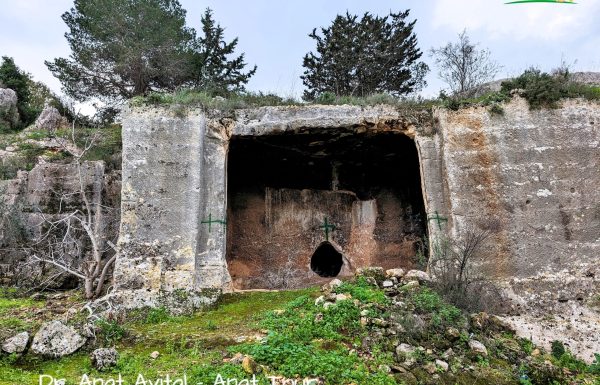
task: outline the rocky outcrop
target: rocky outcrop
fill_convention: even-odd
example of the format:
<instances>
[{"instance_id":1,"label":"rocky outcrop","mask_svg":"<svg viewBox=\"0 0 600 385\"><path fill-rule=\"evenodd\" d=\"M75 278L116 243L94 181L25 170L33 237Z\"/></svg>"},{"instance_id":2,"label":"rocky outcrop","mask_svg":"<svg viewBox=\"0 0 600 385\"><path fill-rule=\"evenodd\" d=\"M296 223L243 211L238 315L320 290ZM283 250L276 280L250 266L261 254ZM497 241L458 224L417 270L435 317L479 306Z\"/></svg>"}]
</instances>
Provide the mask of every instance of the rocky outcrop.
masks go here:
<instances>
[{"instance_id":1,"label":"rocky outcrop","mask_svg":"<svg viewBox=\"0 0 600 385\"><path fill-rule=\"evenodd\" d=\"M11 89L0 88L0 126L5 126L9 128L13 127L18 123L19 119L19 115L17 109L17 101L18 101L16 92Z\"/></svg>"},{"instance_id":2,"label":"rocky outcrop","mask_svg":"<svg viewBox=\"0 0 600 385\"><path fill-rule=\"evenodd\" d=\"M44 281L51 288L70 288L77 284L73 277L62 273L54 267L38 263L30 263L26 247L46 230L43 216L55 220L74 211L83 209L83 203L79 194L74 193L79 190L79 178L76 166L70 163L39 163L30 171L19 171L15 179L0 180L0 210L2 214L0 232L0 247L3 251L0 255L0 283L23 286L34 286ZM99 204L116 209L110 210L106 209L103 218L108 236L114 239L118 229L118 208L120 200L120 171L107 171L104 161L92 161L83 163L82 172L83 182L93 208ZM80 253L69 254L72 259L66 262L75 266L79 264L85 250L85 239L82 235L81 242L82 248ZM56 277L46 282L48 277Z\"/></svg>"},{"instance_id":3,"label":"rocky outcrop","mask_svg":"<svg viewBox=\"0 0 600 385\"><path fill-rule=\"evenodd\" d=\"M65 325L60 321L55 320L43 324L39 330L35 335L32 342L31 351L36 354L51 358L56 358L71 354L81 348L86 343L86 338L80 335L74 328Z\"/></svg>"},{"instance_id":4,"label":"rocky outcrop","mask_svg":"<svg viewBox=\"0 0 600 385\"><path fill-rule=\"evenodd\" d=\"M46 105L40 114L35 122L35 127L39 130L44 130L53 133L63 124L64 120L59 111L54 107Z\"/></svg>"}]
</instances>

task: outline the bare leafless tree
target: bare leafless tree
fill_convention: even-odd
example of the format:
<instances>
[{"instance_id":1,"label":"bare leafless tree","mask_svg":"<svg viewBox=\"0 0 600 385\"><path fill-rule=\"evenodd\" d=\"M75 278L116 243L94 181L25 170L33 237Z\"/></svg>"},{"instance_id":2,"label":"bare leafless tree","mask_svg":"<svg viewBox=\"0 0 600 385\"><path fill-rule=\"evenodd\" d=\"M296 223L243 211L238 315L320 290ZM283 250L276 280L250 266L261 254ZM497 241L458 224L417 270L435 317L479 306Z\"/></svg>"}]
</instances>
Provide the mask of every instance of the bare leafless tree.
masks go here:
<instances>
[{"instance_id":1,"label":"bare leafless tree","mask_svg":"<svg viewBox=\"0 0 600 385\"><path fill-rule=\"evenodd\" d=\"M493 221L486 221L477 226L471 225L462 232L462 236L456 240L443 237L432 243L432 249L429 267L431 273L435 278L435 283L438 289L446 298L459 307L469 310L474 310L481 307L480 300L483 296L481 290L485 287L491 287L482 276L475 273L475 265L481 257L482 250L491 235L498 231L498 224Z\"/></svg>"},{"instance_id":2,"label":"bare leafless tree","mask_svg":"<svg viewBox=\"0 0 600 385\"><path fill-rule=\"evenodd\" d=\"M58 212L51 214L45 214L39 211L43 221L41 234L36 238L34 244L31 248L31 256L34 261L53 265L61 270L78 278L84 283L85 297L89 299L100 296L104 288L104 284L116 257L115 251L107 230L109 224L104 215L112 209L101 204L101 195L94 200L87 188L84 156L97 144L99 131L97 130L89 137L85 141L82 147L77 146L75 121L72 122L70 133L71 139L60 138L62 150L73 157L72 164L76 170L76 187L68 192L56 192L59 196ZM67 209L65 202L75 200L81 203L78 208Z\"/></svg>"},{"instance_id":3,"label":"bare leafless tree","mask_svg":"<svg viewBox=\"0 0 600 385\"><path fill-rule=\"evenodd\" d=\"M486 82L493 80L502 67L499 64L491 59L491 52L487 49L478 49L477 44L472 44L465 30L458 35L458 43L449 42L445 46L438 48L432 48L429 53L434 60L438 68L438 74L440 78L448 84L453 93L457 94L471 90Z\"/></svg>"}]
</instances>

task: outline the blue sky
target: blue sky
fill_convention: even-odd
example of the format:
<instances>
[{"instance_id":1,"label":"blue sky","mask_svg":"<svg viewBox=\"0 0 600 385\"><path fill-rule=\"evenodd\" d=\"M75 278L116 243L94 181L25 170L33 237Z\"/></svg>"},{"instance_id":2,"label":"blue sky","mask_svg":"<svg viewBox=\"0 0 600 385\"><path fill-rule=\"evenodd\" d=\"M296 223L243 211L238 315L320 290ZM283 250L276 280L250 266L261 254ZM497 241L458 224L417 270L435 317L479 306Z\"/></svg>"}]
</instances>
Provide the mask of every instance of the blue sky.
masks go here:
<instances>
[{"instance_id":1,"label":"blue sky","mask_svg":"<svg viewBox=\"0 0 600 385\"><path fill-rule=\"evenodd\" d=\"M313 41L306 36L314 27L327 26L338 13L348 12L359 14L367 12L383 15L393 11L411 9L411 18L417 18L416 31L421 49L425 52L455 39L457 34L465 28L473 40L490 49L495 59L504 66L498 78L512 76L533 65L549 70L559 65L563 57L575 70L600 71L600 0L580 0L577 5L555 4L504 5L504 0L312 0L289 0L285 1L265 0L179 0L187 11L187 24L199 30L201 15L206 7L212 8L219 23L224 27L228 38L239 37L238 50L246 53L247 63L258 65L258 71L249 84L248 89L277 93L283 96L301 95L303 87L299 77L303 71L301 64L304 54L314 48ZM69 52L64 35L66 27L59 16L73 5L70 0L0 0L0 55L12 56L20 67L47 84L55 91L60 91L60 84L44 66L44 60L67 56ZM424 55L424 60L433 68L427 79L429 84L423 93L426 97L435 95L445 86L439 79L429 57Z\"/></svg>"}]
</instances>

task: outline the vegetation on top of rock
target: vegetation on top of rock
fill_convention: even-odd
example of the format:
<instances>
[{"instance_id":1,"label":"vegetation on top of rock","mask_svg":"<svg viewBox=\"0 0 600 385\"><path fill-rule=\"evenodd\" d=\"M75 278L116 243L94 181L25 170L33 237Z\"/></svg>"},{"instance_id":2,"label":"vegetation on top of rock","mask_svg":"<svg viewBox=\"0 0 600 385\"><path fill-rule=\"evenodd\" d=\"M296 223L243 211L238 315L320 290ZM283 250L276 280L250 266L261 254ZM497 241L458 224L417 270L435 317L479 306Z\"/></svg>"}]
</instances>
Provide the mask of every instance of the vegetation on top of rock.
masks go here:
<instances>
[{"instance_id":1,"label":"vegetation on top of rock","mask_svg":"<svg viewBox=\"0 0 600 385\"><path fill-rule=\"evenodd\" d=\"M157 92L151 93L146 96L141 96L135 97L130 100L130 105L134 106L151 105L168 105L191 106L199 106L207 109L228 110L240 109L253 107L291 105L299 105L300 103L291 98L284 98L274 94L260 92L256 93L251 92L231 93L226 97L216 96L212 93L190 89L186 89L171 93L163 93Z\"/></svg>"},{"instance_id":2,"label":"vegetation on top of rock","mask_svg":"<svg viewBox=\"0 0 600 385\"><path fill-rule=\"evenodd\" d=\"M67 140L71 134L68 129L62 128L53 133L43 130L28 130L18 133L8 133L0 134L0 151L6 151L0 163L0 180L14 179L19 171L30 171L36 164L41 156L47 162L67 162L71 160L71 156L62 148L60 140ZM107 164L109 169L120 169L121 165L120 153L122 148L121 131L121 125L112 124L99 130L94 127L77 127L75 131L75 141L77 145L81 146L93 137L95 138L95 145L89 149L82 160L87 161L104 160Z\"/></svg>"},{"instance_id":3,"label":"vegetation on top of rock","mask_svg":"<svg viewBox=\"0 0 600 385\"><path fill-rule=\"evenodd\" d=\"M35 81L31 75L23 71L17 66L12 58L4 56L0 68L0 88L9 88L16 92L17 96L17 108L19 117L19 121L9 127L2 127L2 116L0 116L0 133L5 133L21 129L26 127L33 123L47 104L58 109L61 115L66 117L73 118L74 113L68 106L43 83Z\"/></svg>"},{"instance_id":4,"label":"vegetation on top of rock","mask_svg":"<svg viewBox=\"0 0 600 385\"><path fill-rule=\"evenodd\" d=\"M553 74L544 73L535 68L530 68L522 74L514 79L503 82L501 87L501 92L505 95L510 95L513 91L521 94L529 103L531 109L550 108L557 108L559 100L565 98L577 98L582 97L589 100L600 100L600 87L571 81L568 70L563 70Z\"/></svg>"}]
</instances>

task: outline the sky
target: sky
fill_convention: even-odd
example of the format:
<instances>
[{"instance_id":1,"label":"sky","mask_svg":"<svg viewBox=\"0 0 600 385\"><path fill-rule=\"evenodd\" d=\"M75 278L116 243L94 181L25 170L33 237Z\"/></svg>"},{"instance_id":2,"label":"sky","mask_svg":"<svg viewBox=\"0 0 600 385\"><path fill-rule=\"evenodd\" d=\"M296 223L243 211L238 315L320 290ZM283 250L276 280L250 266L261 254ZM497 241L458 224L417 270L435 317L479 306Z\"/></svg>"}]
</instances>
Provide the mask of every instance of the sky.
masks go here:
<instances>
[{"instance_id":1,"label":"sky","mask_svg":"<svg viewBox=\"0 0 600 385\"><path fill-rule=\"evenodd\" d=\"M258 65L258 71L246 87L253 91L273 92L285 97L292 96L299 97L302 93L302 57L314 48L314 41L307 36L315 27L327 27L336 15L348 11L353 14L371 13L380 15L410 9L410 19L417 19L415 29L424 60L432 69L426 79L428 84L421 94L426 97L435 96L447 86L438 78L436 69L428 52L432 47L439 47L457 39L457 35L465 28L472 41L492 51L492 57L503 66L497 78L513 77L532 65L547 71L560 65L563 60L575 71L600 71L600 0L578 0L578 4L554 4L542 3L506 5L504 0L288 0L179 0L187 12L187 24L200 30L200 19L206 6L214 10L216 20L224 27L227 40L239 36L238 53L245 52L247 64ZM71 54L64 35L67 29L60 16L73 6L71 0L0 0L0 55L13 57L18 66L49 86L56 92L60 92L60 84L46 68L43 61Z\"/></svg>"}]
</instances>

